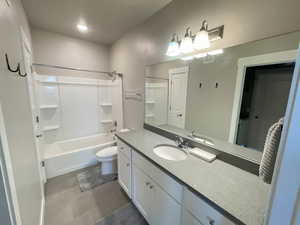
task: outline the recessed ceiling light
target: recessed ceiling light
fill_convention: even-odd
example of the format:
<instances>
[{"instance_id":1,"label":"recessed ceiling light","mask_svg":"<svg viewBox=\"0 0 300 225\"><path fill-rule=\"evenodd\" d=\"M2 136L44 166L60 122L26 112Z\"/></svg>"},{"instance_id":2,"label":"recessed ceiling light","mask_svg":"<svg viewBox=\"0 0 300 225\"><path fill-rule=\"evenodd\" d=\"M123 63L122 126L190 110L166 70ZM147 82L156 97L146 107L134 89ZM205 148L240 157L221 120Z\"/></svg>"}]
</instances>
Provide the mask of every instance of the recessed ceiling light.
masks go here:
<instances>
[{"instance_id":1,"label":"recessed ceiling light","mask_svg":"<svg viewBox=\"0 0 300 225\"><path fill-rule=\"evenodd\" d=\"M88 31L88 27L86 25L82 24L78 24L77 27L80 32L87 32Z\"/></svg>"}]
</instances>

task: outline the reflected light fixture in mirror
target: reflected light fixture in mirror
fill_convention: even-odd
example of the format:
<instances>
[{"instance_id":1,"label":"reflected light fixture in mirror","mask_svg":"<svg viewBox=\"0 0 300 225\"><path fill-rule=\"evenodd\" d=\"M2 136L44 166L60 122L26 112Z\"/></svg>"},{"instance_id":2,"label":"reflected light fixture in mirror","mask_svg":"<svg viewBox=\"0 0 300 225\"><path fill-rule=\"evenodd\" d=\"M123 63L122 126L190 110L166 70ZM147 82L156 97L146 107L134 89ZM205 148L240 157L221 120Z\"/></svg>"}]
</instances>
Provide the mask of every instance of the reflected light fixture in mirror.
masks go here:
<instances>
[{"instance_id":1,"label":"reflected light fixture in mirror","mask_svg":"<svg viewBox=\"0 0 300 225\"><path fill-rule=\"evenodd\" d=\"M200 53L198 54L197 54L193 57L198 58L203 58L207 56L207 53Z\"/></svg>"},{"instance_id":2,"label":"reflected light fixture in mirror","mask_svg":"<svg viewBox=\"0 0 300 225\"><path fill-rule=\"evenodd\" d=\"M202 26L200 30L196 35L194 42L194 48L197 50L205 49L210 47L210 43L208 31L208 25L207 21L203 21Z\"/></svg>"},{"instance_id":3,"label":"reflected light fixture in mirror","mask_svg":"<svg viewBox=\"0 0 300 225\"><path fill-rule=\"evenodd\" d=\"M185 56L187 57L182 57L181 60L185 61L189 61L194 59L194 56Z\"/></svg>"},{"instance_id":4,"label":"reflected light fixture in mirror","mask_svg":"<svg viewBox=\"0 0 300 225\"><path fill-rule=\"evenodd\" d=\"M176 39L176 34L173 34L173 36L171 42L169 43L166 55L169 56L178 56L180 53L179 44L177 40Z\"/></svg>"},{"instance_id":5,"label":"reflected light fixture in mirror","mask_svg":"<svg viewBox=\"0 0 300 225\"><path fill-rule=\"evenodd\" d=\"M190 53L194 51L193 44L192 36L191 31L189 26L186 30L186 32L184 38L181 42L180 47L180 52L185 54Z\"/></svg>"},{"instance_id":6,"label":"reflected light fixture in mirror","mask_svg":"<svg viewBox=\"0 0 300 225\"><path fill-rule=\"evenodd\" d=\"M77 28L80 32L84 33L88 31L88 29L87 25L83 24L84 23L79 23L78 25L77 23Z\"/></svg>"},{"instance_id":7,"label":"reflected light fixture in mirror","mask_svg":"<svg viewBox=\"0 0 300 225\"><path fill-rule=\"evenodd\" d=\"M209 55L217 55L225 53L224 52L224 50L222 49L216 49L218 50L214 50L207 53Z\"/></svg>"}]
</instances>

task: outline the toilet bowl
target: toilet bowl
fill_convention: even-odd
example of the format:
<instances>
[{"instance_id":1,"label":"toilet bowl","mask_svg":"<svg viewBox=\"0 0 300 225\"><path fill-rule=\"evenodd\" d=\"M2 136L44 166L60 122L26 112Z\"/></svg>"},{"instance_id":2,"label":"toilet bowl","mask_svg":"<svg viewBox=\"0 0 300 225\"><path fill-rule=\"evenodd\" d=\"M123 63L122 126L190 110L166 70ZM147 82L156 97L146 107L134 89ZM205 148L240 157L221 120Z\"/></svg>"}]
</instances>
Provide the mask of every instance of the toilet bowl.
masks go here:
<instances>
[{"instance_id":1,"label":"toilet bowl","mask_svg":"<svg viewBox=\"0 0 300 225\"><path fill-rule=\"evenodd\" d=\"M117 172L117 146L111 146L106 148L105 148L97 152L96 155L97 160L101 163L101 171L102 175L116 174Z\"/></svg>"}]
</instances>

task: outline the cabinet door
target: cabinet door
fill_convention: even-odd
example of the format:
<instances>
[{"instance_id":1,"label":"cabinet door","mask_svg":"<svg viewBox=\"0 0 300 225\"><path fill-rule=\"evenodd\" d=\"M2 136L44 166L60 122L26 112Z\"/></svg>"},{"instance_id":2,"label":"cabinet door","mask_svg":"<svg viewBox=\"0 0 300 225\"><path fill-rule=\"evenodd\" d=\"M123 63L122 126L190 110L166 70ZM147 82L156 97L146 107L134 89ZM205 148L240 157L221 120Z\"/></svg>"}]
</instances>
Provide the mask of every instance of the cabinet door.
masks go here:
<instances>
[{"instance_id":1,"label":"cabinet door","mask_svg":"<svg viewBox=\"0 0 300 225\"><path fill-rule=\"evenodd\" d=\"M154 197L152 203L153 214L151 220L152 220L154 225L165 225L169 224L176 225L181 225L181 205L176 201L168 194L160 188L157 184L153 185L152 184L148 187L153 191Z\"/></svg>"},{"instance_id":2,"label":"cabinet door","mask_svg":"<svg viewBox=\"0 0 300 225\"><path fill-rule=\"evenodd\" d=\"M122 153L119 152L118 157L118 179L119 183L124 190L130 198L132 197L131 194L131 163L129 159Z\"/></svg>"},{"instance_id":3,"label":"cabinet door","mask_svg":"<svg viewBox=\"0 0 300 225\"><path fill-rule=\"evenodd\" d=\"M202 225L197 219L188 212L185 210L183 210L182 219L182 225Z\"/></svg>"},{"instance_id":4,"label":"cabinet door","mask_svg":"<svg viewBox=\"0 0 300 225\"><path fill-rule=\"evenodd\" d=\"M133 166L133 202L140 212L148 222L150 224L154 224L150 221L151 217L151 204L153 197L153 193L150 188L151 183L150 182L150 178L146 175L139 169L137 167Z\"/></svg>"}]
</instances>

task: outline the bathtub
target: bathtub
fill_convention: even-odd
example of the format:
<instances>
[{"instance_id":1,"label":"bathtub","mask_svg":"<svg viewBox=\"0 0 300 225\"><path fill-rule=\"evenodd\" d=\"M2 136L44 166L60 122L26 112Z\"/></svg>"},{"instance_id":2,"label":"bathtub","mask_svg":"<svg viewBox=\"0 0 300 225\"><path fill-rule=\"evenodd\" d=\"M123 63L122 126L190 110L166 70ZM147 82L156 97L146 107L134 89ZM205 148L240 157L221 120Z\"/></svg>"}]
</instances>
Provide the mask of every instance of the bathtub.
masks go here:
<instances>
[{"instance_id":1,"label":"bathtub","mask_svg":"<svg viewBox=\"0 0 300 225\"><path fill-rule=\"evenodd\" d=\"M96 135L67 140L58 142L48 145L44 145L44 157L46 177L50 178L65 174L73 171L93 165L97 164L95 153L109 146L115 145L116 143L114 136L111 134L98 134Z\"/></svg>"}]
</instances>

